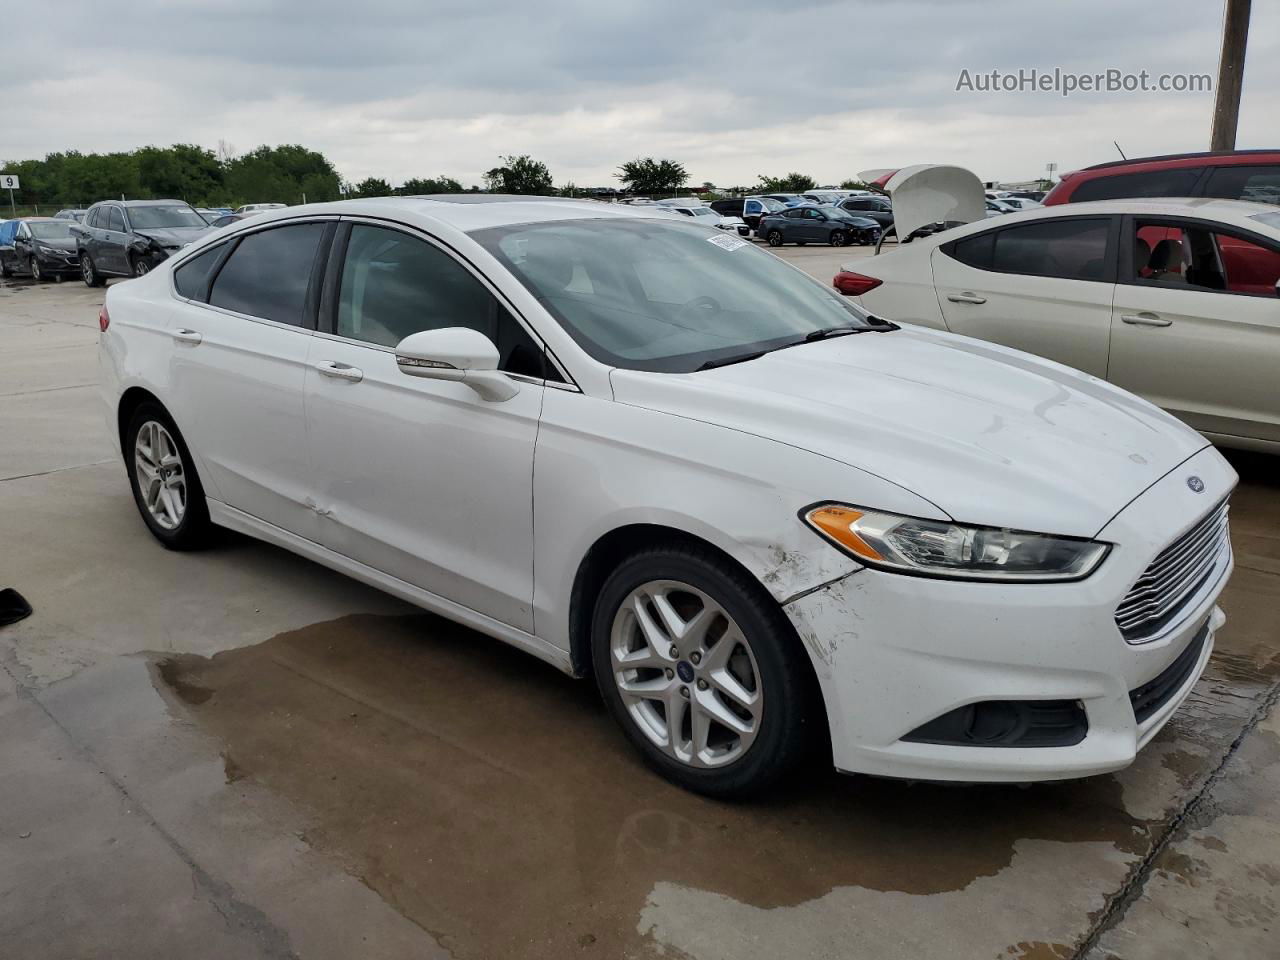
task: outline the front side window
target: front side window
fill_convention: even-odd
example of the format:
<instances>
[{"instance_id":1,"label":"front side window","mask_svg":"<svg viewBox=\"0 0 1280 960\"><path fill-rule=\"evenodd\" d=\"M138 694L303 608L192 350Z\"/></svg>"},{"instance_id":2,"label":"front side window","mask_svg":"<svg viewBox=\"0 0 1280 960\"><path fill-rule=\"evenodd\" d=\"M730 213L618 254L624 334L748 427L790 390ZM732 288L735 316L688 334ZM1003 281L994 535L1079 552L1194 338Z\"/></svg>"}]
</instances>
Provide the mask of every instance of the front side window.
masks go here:
<instances>
[{"instance_id":1,"label":"front side window","mask_svg":"<svg viewBox=\"0 0 1280 960\"><path fill-rule=\"evenodd\" d=\"M1204 193L1211 197L1235 199L1273 204L1280 204L1280 164L1247 166L1226 166L1215 168L1210 173Z\"/></svg>"},{"instance_id":2,"label":"front side window","mask_svg":"<svg viewBox=\"0 0 1280 960\"><path fill-rule=\"evenodd\" d=\"M210 293L210 305L269 320L297 326L306 325L305 310L306 295L317 252L325 227L323 223L305 223L263 230L244 237L219 272Z\"/></svg>"},{"instance_id":3,"label":"front side window","mask_svg":"<svg viewBox=\"0 0 1280 960\"><path fill-rule=\"evenodd\" d=\"M804 342L806 336L835 329L871 329L864 314L843 297L751 244L739 244L678 221L621 218L604 220L588 219L517 225L477 231L471 235L509 269L590 355L600 362L629 369L684 373L713 363Z\"/></svg>"},{"instance_id":4,"label":"front side window","mask_svg":"<svg viewBox=\"0 0 1280 960\"><path fill-rule=\"evenodd\" d=\"M344 337L392 348L411 333L459 326L474 329L488 336L499 349L499 369L530 376L543 377L543 351L487 288L451 256L421 239L390 229L360 224L352 226L339 287L335 333Z\"/></svg>"},{"instance_id":5,"label":"front side window","mask_svg":"<svg viewBox=\"0 0 1280 960\"><path fill-rule=\"evenodd\" d=\"M1110 221L1105 218L1073 218L1060 220L1040 221L996 231L991 269L1001 272L1079 280L1102 281L1106 274L1106 255Z\"/></svg>"},{"instance_id":6,"label":"front side window","mask_svg":"<svg viewBox=\"0 0 1280 960\"><path fill-rule=\"evenodd\" d=\"M1071 202L1128 198L1189 196L1204 168L1176 168L1163 170L1105 176L1087 180L1074 190L1070 196Z\"/></svg>"},{"instance_id":7,"label":"front side window","mask_svg":"<svg viewBox=\"0 0 1280 960\"><path fill-rule=\"evenodd\" d=\"M1175 224L1136 220L1132 272L1129 278L1177 288L1276 296L1280 273L1280 252L1244 238L1214 231L1198 224Z\"/></svg>"},{"instance_id":8,"label":"front side window","mask_svg":"<svg viewBox=\"0 0 1280 960\"><path fill-rule=\"evenodd\" d=\"M815 220L824 220L826 219L824 215L821 211L811 208L803 208L803 216L808 219Z\"/></svg>"}]
</instances>

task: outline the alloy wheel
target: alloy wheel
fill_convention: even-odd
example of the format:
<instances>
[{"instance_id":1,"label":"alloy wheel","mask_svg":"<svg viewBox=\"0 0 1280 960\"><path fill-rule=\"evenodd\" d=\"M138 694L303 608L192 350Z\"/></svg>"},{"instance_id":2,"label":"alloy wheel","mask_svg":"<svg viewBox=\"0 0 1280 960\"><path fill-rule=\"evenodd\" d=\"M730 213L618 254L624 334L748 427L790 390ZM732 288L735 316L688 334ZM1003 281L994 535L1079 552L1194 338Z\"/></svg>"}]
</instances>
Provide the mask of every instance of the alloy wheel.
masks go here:
<instances>
[{"instance_id":1,"label":"alloy wheel","mask_svg":"<svg viewBox=\"0 0 1280 960\"><path fill-rule=\"evenodd\" d=\"M135 457L136 477L143 503L155 523L164 530L174 530L181 524L187 508L187 487L185 466L176 444L164 425L154 420L147 420L139 429L135 443Z\"/></svg>"},{"instance_id":2,"label":"alloy wheel","mask_svg":"<svg viewBox=\"0 0 1280 960\"><path fill-rule=\"evenodd\" d=\"M780 231L774 230L769 233L767 239L770 246L778 247L783 244L783 237Z\"/></svg>"},{"instance_id":3,"label":"alloy wheel","mask_svg":"<svg viewBox=\"0 0 1280 960\"><path fill-rule=\"evenodd\" d=\"M740 627L719 603L702 591L676 580L649 581L631 592L615 613L610 636L610 670L626 711L638 729L664 754L692 768L720 767L738 760L749 750L759 730L765 698L755 654Z\"/></svg>"},{"instance_id":4,"label":"alloy wheel","mask_svg":"<svg viewBox=\"0 0 1280 960\"><path fill-rule=\"evenodd\" d=\"M144 259L136 259L133 265L133 274L135 278L145 276L150 270L150 262Z\"/></svg>"},{"instance_id":5,"label":"alloy wheel","mask_svg":"<svg viewBox=\"0 0 1280 960\"><path fill-rule=\"evenodd\" d=\"M830 235L830 244L837 247L846 245L848 242L846 235L843 231L837 230Z\"/></svg>"},{"instance_id":6,"label":"alloy wheel","mask_svg":"<svg viewBox=\"0 0 1280 960\"><path fill-rule=\"evenodd\" d=\"M42 281L44 278L41 271L38 259L34 255L31 259L30 264L31 272L33 280L38 281Z\"/></svg>"},{"instance_id":7,"label":"alloy wheel","mask_svg":"<svg viewBox=\"0 0 1280 960\"><path fill-rule=\"evenodd\" d=\"M93 286L95 279L93 265L88 253L83 255L81 262L81 271L84 282L89 286Z\"/></svg>"}]
</instances>

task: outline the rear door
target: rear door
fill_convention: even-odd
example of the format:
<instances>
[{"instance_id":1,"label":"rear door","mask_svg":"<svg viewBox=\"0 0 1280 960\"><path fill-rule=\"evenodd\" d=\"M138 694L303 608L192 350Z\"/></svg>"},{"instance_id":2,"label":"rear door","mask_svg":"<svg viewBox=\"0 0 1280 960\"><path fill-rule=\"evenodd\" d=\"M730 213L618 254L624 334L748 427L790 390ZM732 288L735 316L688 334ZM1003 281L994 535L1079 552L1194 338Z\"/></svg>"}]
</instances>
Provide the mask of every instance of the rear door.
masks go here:
<instances>
[{"instance_id":1,"label":"rear door","mask_svg":"<svg viewBox=\"0 0 1280 960\"><path fill-rule=\"evenodd\" d=\"M1280 247L1268 239L1204 221L1133 217L1125 219L1125 235L1135 241L1123 245L1118 286L1115 293L1108 379L1166 409L1204 432L1280 442L1280 304L1276 284L1280 279ZM1142 257L1147 248L1142 236L1162 236L1144 265Z\"/></svg>"},{"instance_id":2,"label":"rear door","mask_svg":"<svg viewBox=\"0 0 1280 960\"><path fill-rule=\"evenodd\" d=\"M210 495L247 514L305 538L317 540L316 483L308 456L304 410L305 371L328 235L336 221L314 220L282 224L245 234L175 268L174 281L179 298L170 333L174 340L171 377L175 417L211 481Z\"/></svg>"},{"instance_id":3,"label":"rear door","mask_svg":"<svg viewBox=\"0 0 1280 960\"><path fill-rule=\"evenodd\" d=\"M1106 376L1119 223L1113 216L1042 219L985 231L939 246L931 257L936 291L945 322L951 331L1028 351L1100 377Z\"/></svg>"}]
</instances>

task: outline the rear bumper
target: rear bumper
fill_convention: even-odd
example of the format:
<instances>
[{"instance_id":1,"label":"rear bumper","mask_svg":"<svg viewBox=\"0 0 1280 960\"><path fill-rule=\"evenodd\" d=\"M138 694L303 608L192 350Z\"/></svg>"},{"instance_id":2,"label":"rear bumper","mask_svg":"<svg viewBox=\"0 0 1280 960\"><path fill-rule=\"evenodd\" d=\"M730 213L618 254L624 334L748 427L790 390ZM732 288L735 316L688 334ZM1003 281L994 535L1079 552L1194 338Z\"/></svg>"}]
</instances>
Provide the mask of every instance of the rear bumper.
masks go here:
<instances>
[{"instance_id":1,"label":"rear bumper","mask_svg":"<svg viewBox=\"0 0 1280 960\"><path fill-rule=\"evenodd\" d=\"M1229 545L1221 550L1212 580L1189 600L1182 618L1147 643L1128 644L1115 624L1115 609L1154 556L1230 492L1236 476L1216 452L1209 447L1140 496L1105 527L1098 537L1116 545L1096 573L1079 583L1010 585L925 579L863 569L783 607L809 650L823 690L830 725L835 767L845 771L928 780L1015 781L1068 779L1113 771L1127 766L1176 711L1202 674L1225 616L1215 603L1233 567ZM920 726L958 709L991 701L1068 701L1079 705L1088 721L1084 737L1070 746L991 746L906 740ZM1201 496L1189 492L1184 479L1190 471L1202 477L1207 488ZM1141 722L1135 715L1134 699L1145 705Z\"/></svg>"}]
</instances>

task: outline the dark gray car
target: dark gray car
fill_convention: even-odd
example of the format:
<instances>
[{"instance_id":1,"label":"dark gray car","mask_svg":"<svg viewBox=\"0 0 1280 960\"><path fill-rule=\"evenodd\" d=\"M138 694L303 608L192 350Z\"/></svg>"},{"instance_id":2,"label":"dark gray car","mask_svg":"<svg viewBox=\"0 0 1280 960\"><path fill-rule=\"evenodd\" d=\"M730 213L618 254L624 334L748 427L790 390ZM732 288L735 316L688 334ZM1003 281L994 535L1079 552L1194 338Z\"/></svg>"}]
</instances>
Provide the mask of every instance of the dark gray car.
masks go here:
<instances>
[{"instance_id":1,"label":"dark gray car","mask_svg":"<svg viewBox=\"0 0 1280 960\"><path fill-rule=\"evenodd\" d=\"M839 207L857 216L872 219L878 223L883 231L888 229L894 222L892 206L887 198L876 196L853 196L840 202Z\"/></svg>"},{"instance_id":2,"label":"dark gray car","mask_svg":"<svg viewBox=\"0 0 1280 960\"><path fill-rule=\"evenodd\" d=\"M88 286L97 286L108 276L138 277L144 274L176 252L211 229L208 223L189 205L180 200L150 200L146 201L104 201L89 208L83 223L73 226L82 277Z\"/></svg>"},{"instance_id":3,"label":"dark gray car","mask_svg":"<svg viewBox=\"0 0 1280 960\"><path fill-rule=\"evenodd\" d=\"M786 244L827 243L833 246L876 244L880 236L880 227L874 220L854 215L837 207L821 206L799 206L762 217L755 235L767 241L771 247Z\"/></svg>"}]
</instances>

